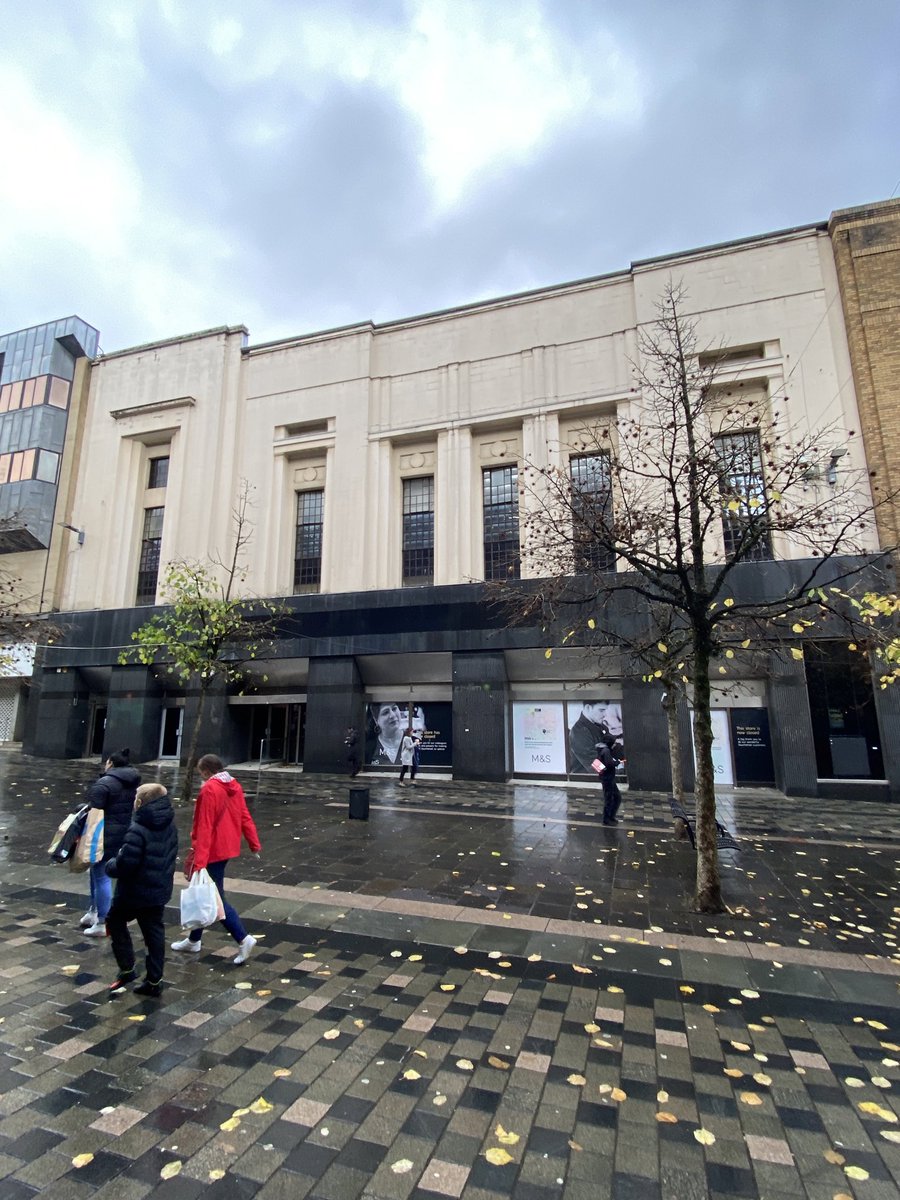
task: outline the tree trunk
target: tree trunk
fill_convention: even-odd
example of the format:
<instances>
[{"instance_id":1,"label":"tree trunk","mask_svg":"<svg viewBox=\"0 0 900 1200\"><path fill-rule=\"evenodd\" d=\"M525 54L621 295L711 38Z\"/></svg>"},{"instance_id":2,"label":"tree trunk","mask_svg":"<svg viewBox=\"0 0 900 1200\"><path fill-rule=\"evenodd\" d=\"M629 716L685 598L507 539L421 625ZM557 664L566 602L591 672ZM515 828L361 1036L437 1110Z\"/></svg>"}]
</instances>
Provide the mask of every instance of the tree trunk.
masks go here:
<instances>
[{"instance_id":1,"label":"tree trunk","mask_svg":"<svg viewBox=\"0 0 900 1200\"><path fill-rule=\"evenodd\" d=\"M197 749L210 682L205 677L200 679L200 684L195 722L191 735L184 773L182 791L182 800L191 801L197 758Z\"/></svg>"},{"instance_id":2,"label":"tree trunk","mask_svg":"<svg viewBox=\"0 0 900 1200\"><path fill-rule=\"evenodd\" d=\"M718 860L716 822L716 808L712 751L711 694L709 679L709 649L704 645L696 649L694 660L694 743L696 763L695 803L696 823L696 905L699 912L720 913L724 911Z\"/></svg>"},{"instance_id":3,"label":"tree trunk","mask_svg":"<svg viewBox=\"0 0 900 1200\"><path fill-rule=\"evenodd\" d=\"M677 694L674 688L667 685L666 697L663 703L667 721L668 745L670 761L672 794L677 802L683 805L684 799L684 785L681 756L680 735L677 708Z\"/></svg>"}]
</instances>

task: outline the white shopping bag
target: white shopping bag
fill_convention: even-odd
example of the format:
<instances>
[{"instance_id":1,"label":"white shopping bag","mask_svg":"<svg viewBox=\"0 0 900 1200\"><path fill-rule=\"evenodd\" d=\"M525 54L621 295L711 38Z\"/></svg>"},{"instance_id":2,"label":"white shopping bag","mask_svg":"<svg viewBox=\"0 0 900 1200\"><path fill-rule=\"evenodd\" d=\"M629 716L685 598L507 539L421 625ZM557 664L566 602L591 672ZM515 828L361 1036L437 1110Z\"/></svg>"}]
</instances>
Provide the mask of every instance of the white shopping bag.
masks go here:
<instances>
[{"instance_id":1,"label":"white shopping bag","mask_svg":"<svg viewBox=\"0 0 900 1200\"><path fill-rule=\"evenodd\" d=\"M182 927L189 929L206 927L221 919L223 911L217 887L205 868L194 872L188 885L182 890L180 900Z\"/></svg>"}]
</instances>

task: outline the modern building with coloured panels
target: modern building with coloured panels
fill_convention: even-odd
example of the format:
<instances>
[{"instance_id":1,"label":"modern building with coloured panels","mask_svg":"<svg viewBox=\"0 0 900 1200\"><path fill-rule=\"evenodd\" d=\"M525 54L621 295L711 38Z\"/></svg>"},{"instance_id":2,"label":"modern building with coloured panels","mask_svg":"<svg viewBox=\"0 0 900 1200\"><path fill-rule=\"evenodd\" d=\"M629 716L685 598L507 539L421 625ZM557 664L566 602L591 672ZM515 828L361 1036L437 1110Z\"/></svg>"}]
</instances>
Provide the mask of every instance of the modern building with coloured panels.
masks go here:
<instances>
[{"instance_id":1,"label":"modern building with coloured panels","mask_svg":"<svg viewBox=\"0 0 900 1200\"><path fill-rule=\"evenodd\" d=\"M74 542L58 523L64 519L64 494L69 476L64 466L67 438L74 435L77 414L90 362L98 353L98 331L76 316L0 335L0 572L16 581L15 587L24 611L41 612L58 606L56 593L61 559ZM20 736L24 694L31 671L34 647L20 647L13 653L0 682L0 742Z\"/></svg>"},{"instance_id":2,"label":"modern building with coloured panels","mask_svg":"<svg viewBox=\"0 0 900 1200\"><path fill-rule=\"evenodd\" d=\"M281 598L289 610L275 655L251 669L242 688L217 691L200 744L230 760L295 762L311 773L346 769L346 726L361 730L368 770L393 770L401 725L423 730L422 768L470 779L592 779L591 767L579 759L575 727L582 718L602 719L624 737L632 786L668 790L667 734L658 691L612 657L601 664L571 645L546 658L547 632L508 624L486 597L486 583L518 571L523 512L521 474L526 464L551 465L586 479L603 470L583 432L642 411L633 367L665 284L681 281L702 342L723 353L721 383L761 403L789 394L791 419L801 431L825 420L859 430L860 415L833 240L826 222L636 263L620 272L378 325L367 323L254 345L243 327L226 326L108 354L93 363L66 521L85 534L66 559L57 599L69 633L45 654L36 674L24 745L36 755L79 756L126 743L143 759L180 756L197 702L161 668L118 665L119 652L159 598L165 563L225 557L231 543L231 516L242 481L252 484L254 529L246 560L248 593ZM895 795L900 789L900 731L895 693L874 689L868 669L837 643L821 643L805 662L773 667L715 692L718 779L724 785L775 785L789 794ZM734 573L737 589L764 590L805 569L787 542ZM863 443L856 437L826 464L811 464L811 486L826 488L833 473L867 468ZM749 487L765 489L765 478L748 431Z\"/></svg>"}]
</instances>

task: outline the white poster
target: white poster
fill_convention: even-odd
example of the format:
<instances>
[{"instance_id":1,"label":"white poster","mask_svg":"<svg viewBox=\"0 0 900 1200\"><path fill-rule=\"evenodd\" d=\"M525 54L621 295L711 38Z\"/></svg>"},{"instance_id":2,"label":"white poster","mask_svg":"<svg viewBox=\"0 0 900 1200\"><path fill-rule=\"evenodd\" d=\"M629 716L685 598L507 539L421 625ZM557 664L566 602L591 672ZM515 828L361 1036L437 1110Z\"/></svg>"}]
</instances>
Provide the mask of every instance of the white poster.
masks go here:
<instances>
[{"instance_id":1,"label":"white poster","mask_svg":"<svg viewBox=\"0 0 900 1200\"><path fill-rule=\"evenodd\" d=\"M734 786L734 776L733 772L728 709L712 709L711 714L712 734L713 734L712 751L714 780L715 786L730 787ZM696 770L696 755L692 737L692 749ZM693 711L691 714L693 731Z\"/></svg>"},{"instance_id":2,"label":"white poster","mask_svg":"<svg viewBox=\"0 0 900 1200\"><path fill-rule=\"evenodd\" d=\"M559 702L527 703L514 702L513 707L513 748L514 770L520 773L554 774L566 776L566 732L563 704Z\"/></svg>"}]
</instances>

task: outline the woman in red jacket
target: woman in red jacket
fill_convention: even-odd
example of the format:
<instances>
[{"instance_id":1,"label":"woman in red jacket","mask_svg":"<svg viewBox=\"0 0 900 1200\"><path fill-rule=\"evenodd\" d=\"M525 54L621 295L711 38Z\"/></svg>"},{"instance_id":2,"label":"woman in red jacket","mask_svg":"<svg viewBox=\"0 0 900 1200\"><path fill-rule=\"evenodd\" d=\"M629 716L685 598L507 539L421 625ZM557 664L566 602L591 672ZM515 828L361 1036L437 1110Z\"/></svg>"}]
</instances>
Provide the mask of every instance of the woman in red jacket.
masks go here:
<instances>
[{"instance_id":1,"label":"woman in red jacket","mask_svg":"<svg viewBox=\"0 0 900 1200\"><path fill-rule=\"evenodd\" d=\"M240 784L224 768L224 764L216 755L207 754L198 761L198 771L203 781L197 798L191 833L192 849L185 864L185 874L189 879L193 871L205 868L217 886L224 908L223 925L238 944L238 953L232 961L236 964L244 964L256 944L256 939L247 933L236 910L225 899L224 876L229 860L239 856L242 834L254 854L260 853L261 845ZM172 943L172 950L200 953L203 928L192 929L187 937Z\"/></svg>"}]
</instances>

